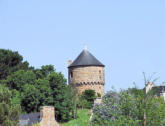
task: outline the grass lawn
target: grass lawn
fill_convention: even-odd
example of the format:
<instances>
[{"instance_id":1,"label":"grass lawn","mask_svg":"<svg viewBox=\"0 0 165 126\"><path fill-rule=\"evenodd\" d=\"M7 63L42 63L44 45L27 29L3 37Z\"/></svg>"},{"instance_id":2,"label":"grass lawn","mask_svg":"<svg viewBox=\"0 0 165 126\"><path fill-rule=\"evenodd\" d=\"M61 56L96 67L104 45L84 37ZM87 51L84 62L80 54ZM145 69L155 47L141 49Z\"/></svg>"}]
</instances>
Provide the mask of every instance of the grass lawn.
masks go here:
<instances>
[{"instance_id":1,"label":"grass lawn","mask_svg":"<svg viewBox=\"0 0 165 126\"><path fill-rule=\"evenodd\" d=\"M90 115L90 111L92 111L88 109L84 109L82 110L78 110L78 118L70 121L66 123L62 124L62 126L88 126Z\"/></svg>"}]
</instances>

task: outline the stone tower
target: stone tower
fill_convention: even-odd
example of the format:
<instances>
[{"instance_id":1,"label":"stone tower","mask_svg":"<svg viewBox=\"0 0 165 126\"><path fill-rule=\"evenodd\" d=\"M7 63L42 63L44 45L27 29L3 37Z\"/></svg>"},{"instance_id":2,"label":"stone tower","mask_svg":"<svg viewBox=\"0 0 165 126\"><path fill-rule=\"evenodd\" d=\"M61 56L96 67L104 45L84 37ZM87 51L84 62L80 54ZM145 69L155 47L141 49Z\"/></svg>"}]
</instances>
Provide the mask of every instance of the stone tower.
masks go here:
<instances>
[{"instance_id":1,"label":"stone tower","mask_svg":"<svg viewBox=\"0 0 165 126\"><path fill-rule=\"evenodd\" d=\"M95 90L96 94L99 93L102 97L104 94L104 86L105 82L104 69L105 66L99 61L85 48L73 62L73 64L71 60L68 61L68 76L69 84L72 84L77 90L79 95L81 95L82 92L88 89L90 89Z\"/></svg>"}]
</instances>

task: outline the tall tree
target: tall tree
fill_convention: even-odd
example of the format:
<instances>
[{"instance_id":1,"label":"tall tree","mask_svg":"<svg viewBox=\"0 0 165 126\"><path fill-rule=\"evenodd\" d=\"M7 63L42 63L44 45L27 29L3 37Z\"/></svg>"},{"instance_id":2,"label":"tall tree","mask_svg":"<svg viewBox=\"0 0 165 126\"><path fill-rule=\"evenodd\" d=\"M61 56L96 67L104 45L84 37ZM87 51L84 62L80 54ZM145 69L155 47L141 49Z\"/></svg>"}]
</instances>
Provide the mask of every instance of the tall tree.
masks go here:
<instances>
[{"instance_id":1,"label":"tall tree","mask_svg":"<svg viewBox=\"0 0 165 126\"><path fill-rule=\"evenodd\" d=\"M42 68L40 69L34 69L34 73L36 74L37 79L41 79L47 77L50 73L55 72L54 66L52 65L45 65L40 67Z\"/></svg>"},{"instance_id":2,"label":"tall tree","mask_svg":"<svg viewBox=\"0 0 165 126\"><path fill-rule=\"evenodd\" d=\"M6 87L4 85L0 85L0 125L3 126L19 126L19 117L21 109L19 105L13 105L12 102L11 97L12 99L12 94L10 90Z\"/></svg>"},{"instance_id":3,"label":"tall tree","mask_svg":"<svg viewBox=\"0 0 165 126\"><path fill-rule=\"evenodd\" d=\"M40 105L39 101L39 97L40 93L38 89L33 85L29 84L26 84L25 86L24 84L22 98L21 103L21 107L22 105L23 111L24 111L28 113L33 112L37 112L39 109L39 103Z\"/></svg>"},{"instance_id":4,"label":"tall tree","mask_svg":"<svg viewBox=\"0 0 165 126\"><path fill-rule=\"evenodd\" d=\"M78 104L79 99L77 91L75 87L71 85L67 85L67 90L66 91L67 95L67 99L71 100L70 101L69 103L70 103L69 107L70 105L70 110L72 110L72 118L75 118L73 119L77 118L77 114Z\"/></svg>"},{"instance_id":5,"label":"tall tree","mask_svg":"<svg viewBox=\"0 0 165 126\"><path fill-rule=\"evenodd\" d=\"M56 119L59 121L66 121L70 119L71 119L72 115L71 114L72 110L71 101L68 97L67 93L67 89L66 80L63 75L63 74L56 72L54 72L52 73L48 76L51 89L52 89L52 93L54 101L54 105L56 113Z\"/></svg>"},{"instance_id":6,"label":"tall tree","mask_svg":"<svg viewBox=\"0 0 165 126\"><path fill-rule=\"evenodd\" d=\"M6 84L9 88L10 86L10 89L15 89L21 91L23 90L23 86L26 84L34 84L35 82L36 76L32 70L25 71L23 70L19 70L15 72L8 76L7 79L2 81L2 83Z\"/></svg>"},{"instance_id":7,"label":"tall tree","mask_svg":"<svg viewBox=\"0 0 165 126\"><path fill-rule=\"evenodd\" d=\"M39 108L40 106L49 105L53 105L53 101L54 101L51 89L49 83L49 82L47 78L43 78L45 79L39 79L35 80L35 86L39 91L39 98L38 96L39 104Z\"/></svg>"},{"instance_id":8,"label":"tall tree","mask_svg":"<svg viewBox=\"0 0 165 126\"><path fill-rule=\"evenodd\" d=\"M10 50L0 49L0 58L1 56L0 61L0 80L6 79L7 76L16 71L20 69L26 70L29 69L29 63L27 61L23 62L23 57L17 52L12 51Z\"/></svg>"},{"instance_id":9,"label":"tall tree","mask_svg":"<svg viewBox=\"0 0 165 126\"><path fill-rule=\"evenodd\" d=\"M22 95L21 99L21 103L23 110L29 113L31 112L35 112L39 111L40 107L46 105L53 105L53 100L54 100L53 98L51 89L49 83L48 79L44 78L45 79L39 79L35 80L34 84L25 84L23 87Z\"/></svg>"}]
</instances>

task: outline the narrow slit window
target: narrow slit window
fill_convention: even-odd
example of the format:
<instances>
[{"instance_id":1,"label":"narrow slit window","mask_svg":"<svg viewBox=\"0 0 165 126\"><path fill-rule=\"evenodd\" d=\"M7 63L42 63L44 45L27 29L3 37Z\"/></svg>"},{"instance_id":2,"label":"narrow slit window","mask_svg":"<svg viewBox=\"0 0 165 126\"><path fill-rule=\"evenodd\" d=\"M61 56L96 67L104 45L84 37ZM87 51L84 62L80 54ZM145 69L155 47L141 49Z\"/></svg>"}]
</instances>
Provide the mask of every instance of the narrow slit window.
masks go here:
<instances>
[{"instance_id":1,"label":"narrow slit window","mask_svg":"<svg viewBox=\"0 0 165 126\"><path fill-rule=\"evenodd\" d=\"M70 77L73 78L73 72L70 72Z\"/></svg>"}]
</instances>

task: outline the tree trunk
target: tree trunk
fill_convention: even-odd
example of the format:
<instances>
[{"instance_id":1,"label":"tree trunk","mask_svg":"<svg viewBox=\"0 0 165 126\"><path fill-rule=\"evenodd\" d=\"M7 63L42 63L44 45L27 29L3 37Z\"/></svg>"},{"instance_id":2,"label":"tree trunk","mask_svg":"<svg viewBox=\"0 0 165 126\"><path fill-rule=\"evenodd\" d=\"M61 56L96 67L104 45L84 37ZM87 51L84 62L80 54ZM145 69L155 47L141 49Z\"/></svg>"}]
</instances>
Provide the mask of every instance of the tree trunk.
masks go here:
<instances>
[{"instance_id":1,"label":"tree trunk","mask_svg":"<svg viewBox=\"0 0 165 126\"><path fill-rule=\"evenodd\" d=\"M144 126L146 126L146 113L144 113Z\"/></svg>"}]
</instances>

